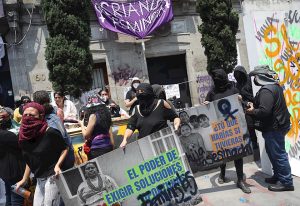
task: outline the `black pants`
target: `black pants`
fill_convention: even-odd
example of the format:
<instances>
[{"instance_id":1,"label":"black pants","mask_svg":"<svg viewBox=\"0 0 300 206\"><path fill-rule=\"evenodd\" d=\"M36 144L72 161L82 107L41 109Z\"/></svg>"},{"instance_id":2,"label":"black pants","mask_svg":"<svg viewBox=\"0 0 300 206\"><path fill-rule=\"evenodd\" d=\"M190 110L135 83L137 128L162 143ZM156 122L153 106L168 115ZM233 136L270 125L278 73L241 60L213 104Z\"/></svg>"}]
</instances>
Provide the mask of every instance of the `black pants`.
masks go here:
<instances>
[{"instance_id":1,"label":"black pants","mask_svg":"<svg viewBox=\"0 0 300 206\"><path fill-rule=\"evenodd\" d=\"M257 137L255 132L254 125L254 121L252 116L248 114L246 114L245 117L247 125L247 127L250 137L252 143L253 149L257 149L258 147Z\"/></svg>"},{"instance_id":2,"label":"black pants","mask_svg":"<svg viewBox=\"0 0 300 206\"><path fill-rule=\"evenodd\" d=\"M242 181L243 179L243 158L238 159L234 160L234 163L236 170L238 181ZM226 164L223 164L219 167L221 168L221 172L220 176L224 178L225 176Z\"/></svg>"},{"instance_id":3,"label":"black pants","mask_svg":"<svg viewBox=\"0 0 300 206\"><path fill-rule=\"evenodd\" d=\"M88 160L90 160L98 157L113 150L113 146L112 145L104 148L91 149L90 153L86 156L88 156Z\"/></svg>"}]
</instances>

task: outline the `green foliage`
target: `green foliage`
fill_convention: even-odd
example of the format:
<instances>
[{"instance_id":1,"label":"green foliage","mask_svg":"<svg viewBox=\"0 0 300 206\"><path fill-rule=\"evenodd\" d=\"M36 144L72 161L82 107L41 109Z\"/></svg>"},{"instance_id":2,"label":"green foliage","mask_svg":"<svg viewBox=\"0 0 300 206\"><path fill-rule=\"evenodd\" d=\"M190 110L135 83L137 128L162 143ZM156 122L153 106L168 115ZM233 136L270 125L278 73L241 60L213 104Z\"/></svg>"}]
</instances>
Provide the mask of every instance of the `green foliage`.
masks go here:
<instances>
[{"instance_id":1,"label":"green foliage","mask_svg":"<svg viewBox=\"0 0 300 206\"><path fill-rule=\"evenodd\" d=\"M62 91L68 91L71 95L76 97L80 96L82 90L88 90L91 86L92 80L91 76L92 68L92 58L90 52L84 48L77 46L77 42L71 42L66 39L63 35L59 35L52 38L47 38L47 49L45 55L47 62L47 66L50 72L49 79L53 82L53 86L55 90Z\"/></svg>"},{"instance_id":2,"label":"green foliage","mask_svg":"<svg viewBox=\"0 0 300 206\"><path fill-rule=\"evenodd\" d=\"M197 0L197 10L199 13L202 20L202 24L198 28L202 35L201 42L205 49L205 54L207 57L207 69L208 73L215 69L224 69L228 73L232 72L237 63L236 34L238 30L238 26L239 18L237 13L232 10L232 5L231 0Z\"/></svg>"},{"instance_id":3,"label":"green foliage","mask_svg":"<svg viewBox=\"0 0 300 206\"><path fill-rule=\"evenodd\" d=\"M90 30L88 10L89 4L89 0L42 0L42 7L50 36L46 41L47 45L45 56L47 61L47 66L49 70L49 78L52 82L54 89L61 91L66 92L75 97L79 97L83 91L89 90L92 84L92 65L93 63L91 54L89 48L89 42Z\"/></svg>"}]
</instances>

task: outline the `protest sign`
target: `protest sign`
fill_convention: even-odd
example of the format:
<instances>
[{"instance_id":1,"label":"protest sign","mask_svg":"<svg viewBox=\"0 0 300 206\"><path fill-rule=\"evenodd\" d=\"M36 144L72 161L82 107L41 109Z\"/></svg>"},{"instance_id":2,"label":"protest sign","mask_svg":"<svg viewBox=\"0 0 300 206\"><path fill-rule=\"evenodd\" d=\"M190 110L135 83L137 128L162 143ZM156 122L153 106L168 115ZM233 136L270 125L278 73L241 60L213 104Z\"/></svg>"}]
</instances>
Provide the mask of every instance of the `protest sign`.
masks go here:
<instances>
[{"instance_id":1,"label":"protest sign","mask_svg":"<svg viewBox=\"0 0 300 206\"><path fill-rule=\"evenodd\" d=\"M66 205L89 205L93 206L98 205L104 206L117 205L127 206L140 205L197 205L200 201L197 183L189 170L189 166L180 146L179 139L172 128L168 127L132 143L127 145L125 150L119 148L109 153L103 155L62 173L57 181L60 192Z\"/></svg>"},{"instance_id":2,"label":"protest sign","mask_svg":"<svg viewBox=\"0 0 300 206\"><path fill-rule=\"evenodd\" d=\"M253 153L244 113L242 106L238 99L237 95L234 95L212 102L207 105L190 108L188 110L182 111L179 114L181 121L180 136L179 138L183 149L186 154L190 165L193 172L208 170L221 164L224 162L233 160Z\"/></svg>"},{"instance_id":3,"label":"protest sign","mask_svg":"<svg viewBox=\"0 0 300 206\"><path fill-rule=\"evenodd\" d=\"M163 85L163 87L165 91L166 95L166 99L169 99L174 97L175 96L177 97L175 98L180 98L180 91L179 84L173 84L169 85Z\"/></svg>"},{"instance_id":4,"label":"protest sign","mask_svg":"<svg viewBox=\"0 0 300 206\"><path fill-rule=\"evenodd\" d=\"M115 32L122 33L134 36L142 39L153 32L157 28L173 19L173 13L171 4L171 0L139 0L132 2L121 2L105 0L92 0L93 6L96 12L99 24L104 28Z\"/></svg>"}]
</instances>

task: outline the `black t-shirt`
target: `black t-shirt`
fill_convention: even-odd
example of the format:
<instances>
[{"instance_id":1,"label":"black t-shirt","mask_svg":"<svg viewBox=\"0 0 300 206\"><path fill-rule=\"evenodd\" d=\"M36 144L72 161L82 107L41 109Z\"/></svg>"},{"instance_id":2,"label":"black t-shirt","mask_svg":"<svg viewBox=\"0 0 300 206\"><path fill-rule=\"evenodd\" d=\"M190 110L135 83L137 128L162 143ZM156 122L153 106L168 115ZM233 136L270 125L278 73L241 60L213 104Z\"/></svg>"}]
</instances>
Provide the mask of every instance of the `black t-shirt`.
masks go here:
<instances>
[{"instance_id":1,"label":"black t-shirt","mask_svg":"<svg viewBox=\"0 0 300 206\"><path fill-rule=\"evenodd\" d=\"M239 90L232 85L230 85L225 91L219 92L213 89L214 90L209 91L205 99L205 100L210 102L213 101L224 98L228 96L235 95L233 94L238 94L239 92Z\"/></svg>"},{"instance_id":2,"label":"black t-shirt","mask_svg":"<svg viewBox=\"0 0 300 206\"><path fill-rule=\"evenodd\" d=\"M22 153L20 148L19 148L17 135L12 132L5 130L0 129L0 178L4 179L6 181L19 181L22 177L24 173L25 166L25 162L23 159Z\"/></svg>"},{"instance_id":3,"label":"black t-shirt","mask_svg":"<svg viewBox=\"0 0 300 206\"><path fill-rule=\"evenodd\" d=\"M155 132L167 127L167 120L173 121L178 116L174 110L170 109L169 109L164 106L164 102L163 100L159 100L157 105L153 111L147 116L146 117L142 116L138 108L140 106L136 106L135 111L133 115L129 120L127 127L129 129L133 130L138 129L139 133L138 139L139 137L139 139Z\"/></svg>"},{"instance_id":4,"label":"black t-shirt","mask_svg":"<svg viewBox=\"0 0 300 206\"><path fill-rule=\"evenodd\" d=\"M126 98L124 99L129 99L130 101L136 97L136 94L132 89L128 91L126 95ZM134 102L131 106L129 110L129 115L131 115L134 107L137 105L138 105L138 100Z\"/></svg>"},{"instance_id":5,"label":"black t-shirt","mask_svg":"<svg viewBox=\"0 0 300 206\"><path fill-rule=\"evenodd\" d=\"M62 137L60 132L53 128L49 127L44 136L36 140L30 141L24 141L20 142L21 150L22 148L24 158L26 162L30 168L32 173L38 178L42 178L47 177L54 175L54 168L63 150L67 148L67 145Z\"/></svg>"}]
</instances>

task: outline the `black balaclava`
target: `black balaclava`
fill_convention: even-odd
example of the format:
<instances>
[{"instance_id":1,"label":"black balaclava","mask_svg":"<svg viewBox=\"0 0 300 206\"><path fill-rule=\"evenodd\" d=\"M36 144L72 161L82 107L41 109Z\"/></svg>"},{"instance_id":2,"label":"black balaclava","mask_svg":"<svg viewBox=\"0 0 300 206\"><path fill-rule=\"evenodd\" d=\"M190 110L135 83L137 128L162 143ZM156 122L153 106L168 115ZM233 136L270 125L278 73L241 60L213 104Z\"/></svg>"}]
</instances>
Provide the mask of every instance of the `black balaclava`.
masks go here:
<instances>
[{"instance_id":1,"label":"black balaclava","mask_svg":"<svg viewBox=\"0 0 300 206\"><path fill-rule=\"evenodd\" d=\"M214 83L215 89L216 91L221 92L225 91L228 87L229 84L230 86L230 83L228 79L228 77L225 71L221 69L216 69L211 72L211 76Z\"/></svg>"},{"instance_id":2,"label":"black balaclava","mask_svg":"<svg viewBox=\"0 0 300 206\"><path fill-rule=\"evenodd\" d=\"M152 86L150 84L146 83L140 83L136 90L137 98L139 102L140 107L140 111L143 116L148 116L153 110L155 106L156 100L155 102L155 97Z\"/></svg>"}]
</instances>

